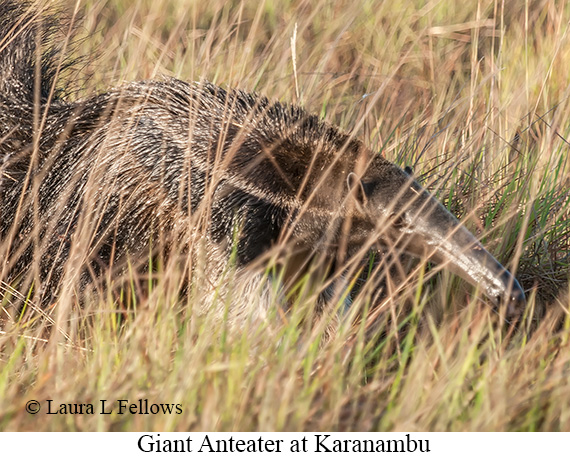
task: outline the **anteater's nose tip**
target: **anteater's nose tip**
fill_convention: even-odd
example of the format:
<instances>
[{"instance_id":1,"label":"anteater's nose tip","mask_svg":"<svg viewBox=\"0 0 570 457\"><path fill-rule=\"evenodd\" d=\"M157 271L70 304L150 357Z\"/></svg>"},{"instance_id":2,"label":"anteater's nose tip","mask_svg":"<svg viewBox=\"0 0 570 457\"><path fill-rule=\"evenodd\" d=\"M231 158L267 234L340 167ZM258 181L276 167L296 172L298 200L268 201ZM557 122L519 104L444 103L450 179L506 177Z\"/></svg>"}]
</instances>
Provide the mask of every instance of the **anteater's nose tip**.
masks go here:
<instances>
[{"instance_id":1,"label":"anteater's nose tip","mask_svg":"<svg viewBox=\"0 0 570 457\"><path fill-rule=\"evenodd\" d=\"M523 290L518 281L514 280L513 279L513 283L508 294L506 296L504 300L507 306L507 317L513 318L521 315L524 310L526 306L526 298Z\"/></svg>"}]
</instances>

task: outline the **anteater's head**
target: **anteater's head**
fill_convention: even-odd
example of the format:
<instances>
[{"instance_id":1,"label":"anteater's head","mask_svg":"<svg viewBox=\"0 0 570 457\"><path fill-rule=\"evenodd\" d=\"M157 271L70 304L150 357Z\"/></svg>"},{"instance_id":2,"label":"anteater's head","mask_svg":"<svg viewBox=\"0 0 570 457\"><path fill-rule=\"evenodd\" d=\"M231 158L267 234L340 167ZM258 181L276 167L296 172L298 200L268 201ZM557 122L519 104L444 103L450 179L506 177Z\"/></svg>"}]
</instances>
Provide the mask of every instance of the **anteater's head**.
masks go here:
<instances>
[{"instance_id":1,"label":"anteater's head","mask_svg":"<svg viewBox=\"0 0 570 457\"><path fill-rule=\"evenodd\" d=\"M351 172L347 178L347 184L355 203L356 219L353 227L362 237L374 233L378 244L395 247L414 256L428 259L449 269L480 289L497 304L506 304L508 316L516 316L525 305L525 295L517 280L499 263L463 225L431 195L414 180L409 169L405 171L378 156L361 176Z\"/></svg>"}]
</instances>

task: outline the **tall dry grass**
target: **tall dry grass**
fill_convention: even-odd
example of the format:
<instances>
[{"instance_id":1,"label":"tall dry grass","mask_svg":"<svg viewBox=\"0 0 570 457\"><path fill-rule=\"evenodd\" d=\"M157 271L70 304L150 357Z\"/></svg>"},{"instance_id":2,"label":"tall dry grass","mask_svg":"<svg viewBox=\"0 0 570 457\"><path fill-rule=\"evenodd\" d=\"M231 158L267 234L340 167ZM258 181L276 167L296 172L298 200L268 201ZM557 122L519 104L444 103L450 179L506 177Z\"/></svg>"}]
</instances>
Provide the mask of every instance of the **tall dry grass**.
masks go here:
<instances>
[{"instance_id":1,"label":"tall dry grass","mask_svg":"<svg viewBox=\"0 0 570 457\"><path fill-rule=\"evenodd\" d=\"M235 332L226 320L198 312L203 296L192 292L180 298L176 272L158 270L146 293L132 295L129 309L118 308L114 295L96 297L80 306L68 294L48 310L32 309L20 323L5 293L2 305L8 315L0 341L0 430L570 430L568 279L569 245L568 196L569 36L570 7L564 2L545 0L508 3L497 1L451 2L295 1L277 2L77 0L62 3L69 14L78 11L83 18L73 53L83 58L66 90L72 99L128 81L170 75L186 80L207 79L221 85L253 90L284 101L299 103L339 126L354 131L370 146L401 165L412 165L418 178L456 213L498 259L515 272L529 295L528 309L518 326L507 326L482 297L451 275L419 265L402 285L396 284L382 307L352 321L347 318L332 338L322 344L326 325L309 325L312 300L299 300L285 316L276 305L265 324L246 325ZM180 403L184 414L45 415L48 398L56 404L148 399L152 403ZM41 402L43 411L33 417L23 407L32 398ZM67 310L56 326L51 323L53 308Z\"/></svg>"}]
</instances>

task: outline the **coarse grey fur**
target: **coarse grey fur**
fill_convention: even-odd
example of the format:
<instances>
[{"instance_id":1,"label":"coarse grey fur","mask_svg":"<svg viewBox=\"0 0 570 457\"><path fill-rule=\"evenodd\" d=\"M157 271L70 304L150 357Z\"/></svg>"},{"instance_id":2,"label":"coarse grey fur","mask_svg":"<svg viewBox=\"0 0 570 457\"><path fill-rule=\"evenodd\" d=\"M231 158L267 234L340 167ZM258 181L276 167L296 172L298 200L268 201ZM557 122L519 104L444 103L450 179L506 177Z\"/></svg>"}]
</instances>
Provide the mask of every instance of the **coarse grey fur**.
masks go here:
<instances>
[{"instance_id":1,"label":"coarse grey fur","mask_svg":"<svg viewBox=\"0 0 570 457\"><path fill-rule=\"evenodd\" d=\"M124 272L133 263L148 265L150 251L160 258L189 257L194 245L201 244L206 251L209 278L215 286L233 257L239 275L283 249L291 268L286 268L284 285L310 268L310 260L321 256L321 273L343 270L338 266L372 248L384 252L397 248L447 265L454 271L479 287L494 300L506 300L511 312L525 301L519 284L453 216L404 171L370 150L359 140L295 106L272 101L263 96L238 90L226 90L207 82L188 83L175 79L135 82L72 103L57 91L56 81L62 65L61 56L53 36L58 27L58 15L40 14L26 2L0 1L0 111L0 256L3 260L0 280L26 287L34 280L39 300L59 294L63 277L73 277L80 286ZM324 295L333 295L342 277ZM252 284L262 282L258 274Z\"/></svg>"}]
</instances>

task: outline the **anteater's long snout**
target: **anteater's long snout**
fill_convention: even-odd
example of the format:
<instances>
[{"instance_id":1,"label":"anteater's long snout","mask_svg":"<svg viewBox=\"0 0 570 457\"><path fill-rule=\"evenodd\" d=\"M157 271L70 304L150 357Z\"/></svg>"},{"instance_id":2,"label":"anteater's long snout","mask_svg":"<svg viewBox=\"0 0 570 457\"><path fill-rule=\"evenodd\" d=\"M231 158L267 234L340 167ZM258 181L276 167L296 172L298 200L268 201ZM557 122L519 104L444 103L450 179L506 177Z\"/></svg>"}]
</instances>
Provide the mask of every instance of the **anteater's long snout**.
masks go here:
<instances>
[{"instance_id":1,"label":"anteater's long snout","mask_svg":"<svg viewBox=\"0 0 570 457\"><path fill-rule=\"evenodd\" d=\"M504 268L458 220L433 197L414 181L411 187L415 196L414 201L402 210L400 217L403 221L399 230L405 250L418 256L426 256L431 260L453 272L477 287L497 305L506 305L507 317L514 317L519 315L526 305L525 294L519 283L508 270Z\"/></svg>"},{"instance_id":2,"label":"anteater's long snout","mask_svg":"<svg viewBox=\"0 0 570 457\"><path fill-rule=\"evenodd\" d=\"M524 291L514 276L497 261L465 227L458 225L444 234L436 229L429 242L434 248L433 260L443 265L472 284L479 287L496 305L506 305L506 313L508 317L515 317L524 309L526 302Z\"/></svg>"}]
</instances>

